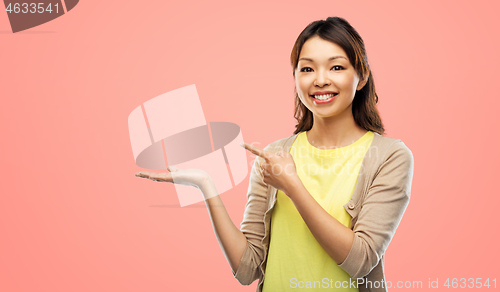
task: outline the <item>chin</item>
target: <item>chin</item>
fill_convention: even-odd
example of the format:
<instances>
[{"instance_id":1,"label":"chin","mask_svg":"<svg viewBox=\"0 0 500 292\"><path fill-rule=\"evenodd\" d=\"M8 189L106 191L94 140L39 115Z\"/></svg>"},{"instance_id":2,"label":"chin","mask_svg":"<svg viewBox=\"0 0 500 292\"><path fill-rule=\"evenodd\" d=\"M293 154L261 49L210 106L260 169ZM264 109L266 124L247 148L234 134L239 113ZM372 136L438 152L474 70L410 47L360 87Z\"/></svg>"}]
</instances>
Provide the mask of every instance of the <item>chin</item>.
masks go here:
<instances>
[{"instance_id":1,"label":"chin","mask_svg":"<svg viewBox=\"0 0 500 292\"><path fill-rule=\"evenodd\" d=\"M339 113L337 112L323 112L313 111L313 116L320 118L329 118L333 117L338 116Z\"/></svg>"}]
</instances>

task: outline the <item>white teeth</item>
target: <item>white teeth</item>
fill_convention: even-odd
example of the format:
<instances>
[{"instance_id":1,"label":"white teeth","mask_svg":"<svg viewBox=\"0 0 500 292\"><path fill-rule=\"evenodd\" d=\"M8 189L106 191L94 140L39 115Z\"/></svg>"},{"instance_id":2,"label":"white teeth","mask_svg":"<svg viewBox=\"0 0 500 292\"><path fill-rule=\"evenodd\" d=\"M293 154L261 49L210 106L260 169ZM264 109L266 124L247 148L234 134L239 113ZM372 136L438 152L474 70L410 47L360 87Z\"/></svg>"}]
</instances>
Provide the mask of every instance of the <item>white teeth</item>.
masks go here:
<instances>
[{"instance_id":1,"label":"white teeth","mask_svg":"<svg viewBox=\"0 0 500 292\"><path fill-rule=\"evenodd\" d=\"M314 98L321 100L325 100L334 96L336 94L328 94L326 95L314 95Z\"/></svg>"}]
</instances>

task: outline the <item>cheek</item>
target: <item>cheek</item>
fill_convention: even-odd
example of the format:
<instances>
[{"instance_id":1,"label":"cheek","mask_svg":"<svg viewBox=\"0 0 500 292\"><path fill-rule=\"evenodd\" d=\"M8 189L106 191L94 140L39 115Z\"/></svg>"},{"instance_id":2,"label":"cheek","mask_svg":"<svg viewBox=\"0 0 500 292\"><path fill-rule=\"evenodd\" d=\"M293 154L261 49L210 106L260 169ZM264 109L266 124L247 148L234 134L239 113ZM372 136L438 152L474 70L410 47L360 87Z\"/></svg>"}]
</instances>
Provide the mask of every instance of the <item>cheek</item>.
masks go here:
<instances>
[{"instance_id":1,"label":"cheek","mask_svg":"<svg viewBox=\"0 0 500 292\"><path fill-rule=\"evenodd\" d=\"M300 78L296 80L297 93L298 91L299 95L304 95L308 93L308 84L307 80L304 79L306 78Z\"/></svg>"},{"instance_id":2,"label":"cheek","mask_svg":"<svg viewBox=\"0 0 500 292\"><path fill-rule=\"evenodd\" d=\"M339 85L345 90L350 90L355 91L357 86L358 80L359 80L356 75L352 74L347 74L349 75L344 75L342 79L340 80L339 81Z\"/></svg>"},{"instance_id":3,"label":"cheek","mask_svg":"<svg viewBox=\"0 0 500 292\"><path fill-rule=\"evenodd\" d=\"M310 109L308 105L309 89L309 84L303 79L297 79L296 82L296 89L298 96L301 101L306 107Z\"/></svg>"}]
</instances>

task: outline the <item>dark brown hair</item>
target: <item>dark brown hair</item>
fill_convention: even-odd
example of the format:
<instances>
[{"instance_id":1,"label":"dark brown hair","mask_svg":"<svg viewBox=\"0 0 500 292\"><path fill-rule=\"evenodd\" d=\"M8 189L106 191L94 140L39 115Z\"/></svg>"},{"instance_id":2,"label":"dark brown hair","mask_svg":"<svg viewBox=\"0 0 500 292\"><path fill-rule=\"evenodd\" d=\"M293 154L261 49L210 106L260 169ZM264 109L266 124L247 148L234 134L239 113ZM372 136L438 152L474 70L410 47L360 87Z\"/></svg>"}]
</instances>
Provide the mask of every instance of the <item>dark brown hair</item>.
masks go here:
<instances>
[{"instance_id":1,"label":"dark brown hair","mask_svg":"<svg viewBox=\"0 0 500 292\"><path fill-rule=\"evenodd\" d=\"M346 53L350 62L354 67L361 81L368 76L368 80L361 90L356 91L352 104L352 111L355 122L362 128L384 135L384 128L376 106L378 99L375 89L374 79L369 66L363 40L358 33L345 19L338 17L329 17L325 20L320 20L310 23L299 35L293 47L290 59L293 70L293 75L295 78L295 71L298 65L298 61L302 47L307 40L316 35L325 40L330 41L340 46ZM300 101L295 87L295 112L294 116L298 122L294 134L311 129L313 124L313 113Z\"/></svg>"}]
</instances>

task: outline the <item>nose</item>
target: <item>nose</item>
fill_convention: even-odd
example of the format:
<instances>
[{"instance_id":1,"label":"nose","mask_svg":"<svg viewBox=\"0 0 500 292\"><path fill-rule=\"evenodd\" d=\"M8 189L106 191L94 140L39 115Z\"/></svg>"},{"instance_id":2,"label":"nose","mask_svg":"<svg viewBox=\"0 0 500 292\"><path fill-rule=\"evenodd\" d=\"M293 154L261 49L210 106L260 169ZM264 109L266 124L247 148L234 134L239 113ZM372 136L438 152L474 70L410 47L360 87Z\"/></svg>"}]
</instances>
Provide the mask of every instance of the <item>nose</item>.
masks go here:
<instances>
[{"instance_id":1,"label":"nose","mask_svg":"<svg viewBox=\"0 0 500 292\"><path fill-rule=\"evenodd\" d=\"M318 72L316 75L316 80L315 78L314 84L315 86L322 87L326 85L331 85L331 81L329 78L327 73L326 73L322 70L318 70Z\"/></svg>"}]
</instances>

